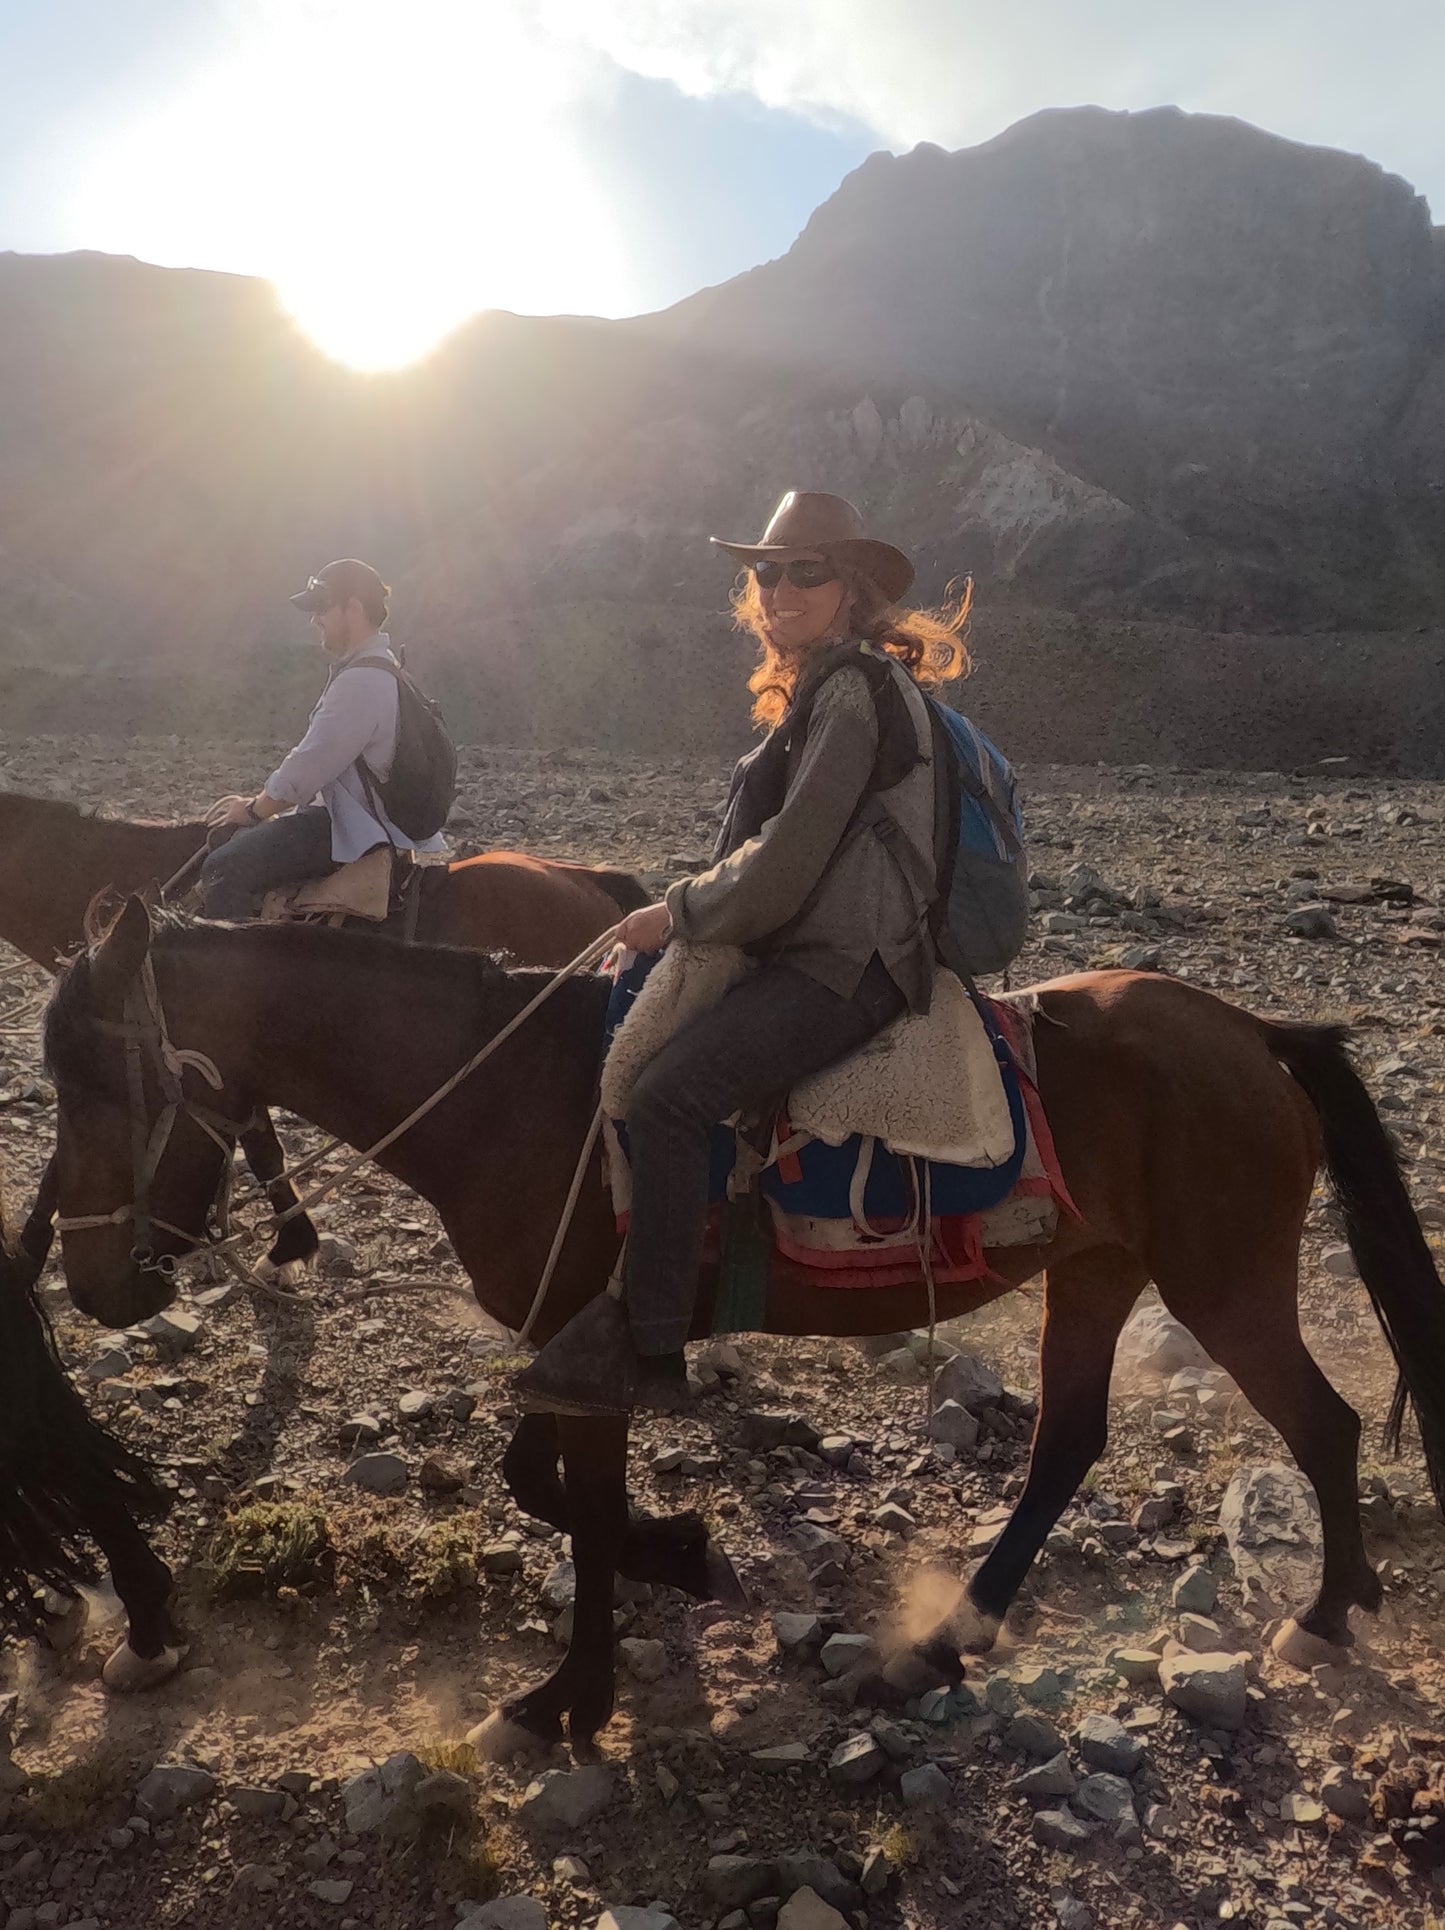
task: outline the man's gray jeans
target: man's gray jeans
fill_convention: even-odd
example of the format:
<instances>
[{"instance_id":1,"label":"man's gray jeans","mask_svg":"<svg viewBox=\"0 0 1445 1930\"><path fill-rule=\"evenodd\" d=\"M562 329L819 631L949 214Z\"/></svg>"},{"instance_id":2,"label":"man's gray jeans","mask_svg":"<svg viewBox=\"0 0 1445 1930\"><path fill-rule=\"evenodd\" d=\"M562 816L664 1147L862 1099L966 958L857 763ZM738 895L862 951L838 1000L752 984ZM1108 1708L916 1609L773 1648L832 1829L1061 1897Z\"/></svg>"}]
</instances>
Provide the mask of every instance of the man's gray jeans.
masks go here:
<instances>
[{"instance_id":1,"label":"man's gray jeans","mask_svg":"<svg viewBox=\"0 0 1445 1930\"><path fill-rule=\"evenodd\" d=\"M634 1087L626 1118L632 1173L632 1201L623 1276L630 1327L640 1354L656 1355L682 1348L690 1329L704 1244L712 1131L716 1123L739 1111L752 1114L783 1098L794 1083L847 1055L900 1015L906 1001L875 955L854 995L847 999L786 964L766 964L673 1036L646 1067Z\"/></svg>"}]
</instances>

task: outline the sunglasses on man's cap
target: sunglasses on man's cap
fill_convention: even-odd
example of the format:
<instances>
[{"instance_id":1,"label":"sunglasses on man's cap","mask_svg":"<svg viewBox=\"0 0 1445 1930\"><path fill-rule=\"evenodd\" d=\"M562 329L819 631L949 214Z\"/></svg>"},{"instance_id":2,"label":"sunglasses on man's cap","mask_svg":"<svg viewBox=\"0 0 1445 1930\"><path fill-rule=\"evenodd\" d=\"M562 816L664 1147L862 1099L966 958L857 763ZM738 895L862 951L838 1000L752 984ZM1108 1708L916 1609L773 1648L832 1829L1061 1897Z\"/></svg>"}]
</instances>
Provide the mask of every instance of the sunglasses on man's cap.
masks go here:
<instances>
[{"instance_id":1,"label":"sunglasses on man's cap","mask_svg":"<svg viewBox=\"0 0 1445 1930\"><path fill-rule=\"evenodd\" d=\"M804 590L814 589L837 580L836 566L824 559L794 559L785 562L775 558L753 558L748 563L760 588L766 590L775 589L785 576L794 587Z\"/></svg>"}]
</instances>

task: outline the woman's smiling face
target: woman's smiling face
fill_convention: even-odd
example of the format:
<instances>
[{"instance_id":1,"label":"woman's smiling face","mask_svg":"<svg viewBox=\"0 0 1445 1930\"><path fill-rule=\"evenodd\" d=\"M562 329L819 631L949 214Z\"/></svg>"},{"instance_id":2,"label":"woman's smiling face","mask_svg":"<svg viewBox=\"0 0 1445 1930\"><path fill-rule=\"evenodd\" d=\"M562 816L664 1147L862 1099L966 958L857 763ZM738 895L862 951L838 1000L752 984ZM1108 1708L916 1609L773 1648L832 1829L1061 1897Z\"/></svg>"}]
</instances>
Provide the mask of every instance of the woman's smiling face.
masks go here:
<instances>
[{"instance_id":1,"label":"woman's smiling face","mask_svg":"<svg viewBox=\"0 0 1445 1930\"><path fill-rule=\"evenodd\" d=\"M792 654L844 635L849 594L822 551L806 549L786 558L780 565L776 559L760 559L751 566L757 576L759 600L773 647L785 654Z\"/></svg>"}]
</instances>

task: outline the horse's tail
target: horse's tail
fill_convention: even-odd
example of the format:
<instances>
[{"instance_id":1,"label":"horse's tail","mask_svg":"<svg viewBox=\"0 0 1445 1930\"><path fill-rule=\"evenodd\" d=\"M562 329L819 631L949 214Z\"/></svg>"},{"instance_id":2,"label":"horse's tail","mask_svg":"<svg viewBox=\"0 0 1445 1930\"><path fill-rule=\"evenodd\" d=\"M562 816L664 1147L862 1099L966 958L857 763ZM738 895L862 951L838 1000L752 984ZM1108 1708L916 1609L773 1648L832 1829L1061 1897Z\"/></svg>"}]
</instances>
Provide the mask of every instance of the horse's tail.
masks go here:
<instances>
[{"instance_id":1,"label":"horse's tail","mask_svg":"<svg viewBox=\"0 0 1445 1930\"><path fill-rule=\"evenodd\" d=\"M92 1521L123 1508L136 1518L158 1518L171 1504L148 1465L95 1420L63 1369L49 1324L34 1295L34 1269L8 1241L0 1223L0 1620L19 1633L39 1633L43 1625L35 1584L69 1594L98 1572L88 1533Z\"/></svg>"},{"instance_id":2,"label":"horse's tail","mask_svg":"<svg viewBox=\"0 0 1445 1930\"><path fill-rule=\"evenodd\" d=\"M1407 1397L1419 1424L1430 1481L1438 1502L1445 1512L1445 1288L1406 1189L1395 1147L1346 1051L1347 1027L1280 1022L1265 1024L1266 1043L1312 1101L1322 1125L1326 1169L1343 1214L1350 1249L1400 1374L1387 1425L1387 1439L1397 1444Z\"/></svg>"}]
</instances>

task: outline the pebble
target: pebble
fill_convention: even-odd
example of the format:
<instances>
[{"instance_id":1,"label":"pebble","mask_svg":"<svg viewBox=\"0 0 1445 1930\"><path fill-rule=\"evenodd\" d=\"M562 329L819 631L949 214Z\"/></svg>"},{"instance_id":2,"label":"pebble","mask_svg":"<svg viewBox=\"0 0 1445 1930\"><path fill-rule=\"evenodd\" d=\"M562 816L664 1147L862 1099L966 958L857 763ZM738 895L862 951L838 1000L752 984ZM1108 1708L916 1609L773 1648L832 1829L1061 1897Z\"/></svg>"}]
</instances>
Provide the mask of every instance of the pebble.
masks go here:
<instances>
[{"instance_id":1,"label":"pebble","mask_svg":"<svg viewBox=\"0 0 1445 1930\"><path fill-rule=\"evenodd\" d=\"M1280 1815L1283 1820L1298 1827L1315 1829L1323 1827L1325 1819L1325 1807L1320 1801L1303 1793L1290 1793L1280 1801Z\"/></svg>"},{"instance_id":2,"label":"pebble","mask_svg":"<svg viewBox=\"0 0 1445 1930\"><path fill-rule=\"evenodd\" d=\"M343 1475L343 1482L381 1496L395 1496L406 1487L409 1477L408 1465L400 1456L389 1452L366 1453L350 1464Z\"/></svg>"},{"instance_id":3,"label":"pebble","mask_svg":"<svg viewBox=\"0 0 1445 1930\"><path fill-rule=\"evenodd\" d=\"M1076 1737L1080 1754L1085 1762L1093 1768L1122 1776L1131 1775L1145 1759L1144 1745L1116 1719L1107 1715L1095 1713L1085 1716L1078 1726Z\"/></svg>"}]
</instances>

